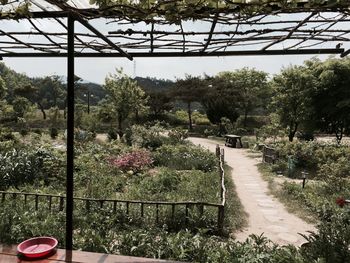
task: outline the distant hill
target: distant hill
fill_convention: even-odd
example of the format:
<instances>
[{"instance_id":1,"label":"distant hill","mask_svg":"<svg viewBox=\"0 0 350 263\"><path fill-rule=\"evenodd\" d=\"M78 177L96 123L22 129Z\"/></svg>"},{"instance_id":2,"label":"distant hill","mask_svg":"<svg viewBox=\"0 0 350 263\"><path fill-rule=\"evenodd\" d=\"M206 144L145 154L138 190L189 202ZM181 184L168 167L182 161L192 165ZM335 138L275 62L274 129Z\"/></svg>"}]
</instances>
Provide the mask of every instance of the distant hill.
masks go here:
<instances>
[{"instance_id":1,"label":"distant hill","mask_svg":"<svg viewBox=\"0 0 350 263\"><path fill-rule=\"evenodd\" d=\"M168 80L152 78L147 77L147 78L140 77L136 77L135 79L139 85L139 86L143 88L145 92L149 93L152 92L165 92L169 90L174 86L174 82L170 80Z\"/></svg>"}]
</instances>

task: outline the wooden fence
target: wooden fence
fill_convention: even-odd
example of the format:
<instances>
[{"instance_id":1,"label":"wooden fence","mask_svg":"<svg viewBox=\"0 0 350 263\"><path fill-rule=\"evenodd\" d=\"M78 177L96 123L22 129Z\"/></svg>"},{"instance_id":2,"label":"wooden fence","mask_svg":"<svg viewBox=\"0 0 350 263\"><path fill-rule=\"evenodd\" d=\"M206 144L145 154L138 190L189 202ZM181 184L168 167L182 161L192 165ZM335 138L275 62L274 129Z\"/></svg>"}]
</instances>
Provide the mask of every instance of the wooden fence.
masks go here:
<instances>
[{"instance_id":1,"label":"wooden fence","mask_svg":"<svg viewBox=\"0 0 350 263\"><path fill-rule=\"evenodd\" d=\"M219 232L222 232L224 227L224 217L225 197L226 191L224 181L224 150L219 148L219 153L218 157L220 181L220 203L199 202L191 201L176 202L164 201L143 201L133 200L111 199L99 199L78 197L74 197L74 206L89 212L94 209L99 209L108 208L115 213L121 209L127 216L137 216L141 218L149 217L149 213L145 213L150 210L154 211L151 213L156 224L159 224L161 216L159 211L167 209L170 220L176 220L176 216L179 212L187 224L191 213L196 210L197 218L202 218L206 210L211 209L217 210L217 227ZM20 199L23 203L24 206L31 206L34 210L45 209L52 211L65 211L66 196L62 195L57 195L37 193L14 192L0 191L1 204L7 201Z\"/></svg>"}]
</instances>

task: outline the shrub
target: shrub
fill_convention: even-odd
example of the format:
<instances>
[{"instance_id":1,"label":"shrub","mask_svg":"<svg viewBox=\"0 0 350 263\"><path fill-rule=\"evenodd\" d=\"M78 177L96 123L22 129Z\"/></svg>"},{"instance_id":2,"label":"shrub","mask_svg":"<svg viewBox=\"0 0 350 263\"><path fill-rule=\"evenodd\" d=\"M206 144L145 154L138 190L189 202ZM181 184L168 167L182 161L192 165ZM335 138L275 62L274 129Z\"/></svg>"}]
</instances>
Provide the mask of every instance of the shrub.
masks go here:
<instances>
[{"instance_id":1,"label":"shrub","mask_svg":"<svg viewBox=\"0 0 350 263\"><path fill-rule=\"evenodd\" d=\"M0 130L0 141L11 141L9 140L14 141L16 139L12 132L8 129L3 129L5 128L1 129Z\"/></svg>"},{"instance_id":2,"label":"shrub","mask_svg":"<svg viewBox=\"0 0 350 263\"><path fill-rule=\"evenodd\" d=\"M151 149L155 149L159 147L164 144L164 143L167 139L165 135L164 136L165 130L165 129L158 124L154 124L156 125L149 126L133 125L131 128L131 133L130 140L132 145L139 147Z\"/></svg>"},{"instance_id":3,"label":"shrub","mask_svg":"<svg viewBox=\"0 0 350 263\"><path fill-rule=\"evenodd\" d=\"M217 165L217 161L215 155L208 150L201 147L189 145L176 145L178 146L163 145L162 147L158 148L154 154L155 164L159 166L166 166L170 168L181 170L190 170L194 169L197 170L201 170L207 172L216 170Z\"/></svg>"},{"instance_id":4,"label":"shrub","mask_svg":"<svg viewBox=\"0 0 350 263\"><path fill-rule=\"evenodd\" d=\"M188 131L183 129L173 129L168 132L169 141L170 143L176 145L174 144L179 144L184 143L186 138L188 138Z\"/></svg>"},{"instance_id":5,"label":"shrub","mask_svg":"<svg viewBox=\"0 0 350 263\"><path fill-rule=\"evenodd\" d=\"M318 232L313 233L309 236L304 236L309 243L301 251L304 257L311 262L318 260L317 262L334 263L342 263L349 262L350 256L350 213L347 211L335 211L324 206L319 215L322 222L317 226Z\"/></svg>"},{"instance_id":6,"label":"shrub","mask_svg":"<svg viewBox=\"0 0 350 263\"><path fill-rule=\"evenodd\" d=\"M118 168L123 171L132 171L137 173L150 166L153 162L152 158L151 157L151 153L145 150L134 150L134 151L122 155L118 157L113 157L108 159L109 163L113 166Z\"/></svg>"}]
</instances>

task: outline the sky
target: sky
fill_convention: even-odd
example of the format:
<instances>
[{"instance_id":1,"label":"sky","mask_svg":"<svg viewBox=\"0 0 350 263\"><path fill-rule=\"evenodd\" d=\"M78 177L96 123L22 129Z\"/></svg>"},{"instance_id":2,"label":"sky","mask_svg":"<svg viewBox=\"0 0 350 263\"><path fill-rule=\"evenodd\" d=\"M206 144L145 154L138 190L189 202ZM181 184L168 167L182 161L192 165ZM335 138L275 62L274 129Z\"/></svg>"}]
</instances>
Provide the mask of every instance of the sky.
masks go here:
<instances>
[{"instance_id":1,"label":"sky","mask_svg":"<svg viewBox=\"0 0 350 263\"><path fill-rule=\"evenodd\" d=\"M123 67L125 73L131 76L151 77L174 80L177 78L183 78L186 74L197 75L214 75L222 71L230 71L246 67L253 68L264 71L272 75L280 72L281 68L291 65L301 65L304 61L313 57L308 55L270 56L265 56L242 56L220 57L172 58L137 58L133 62L123 58L80 58L76 59L75 66L76 75L88 81L103 84L107 74L115 72L116 68ZM67 67L65 58L4 58L3 62L9 67L18 72L27 74L31 77L53 75L66 75L66 69ZM328 56L320 54L319 59L326 59Z\"/></svg>"}]
</instances>

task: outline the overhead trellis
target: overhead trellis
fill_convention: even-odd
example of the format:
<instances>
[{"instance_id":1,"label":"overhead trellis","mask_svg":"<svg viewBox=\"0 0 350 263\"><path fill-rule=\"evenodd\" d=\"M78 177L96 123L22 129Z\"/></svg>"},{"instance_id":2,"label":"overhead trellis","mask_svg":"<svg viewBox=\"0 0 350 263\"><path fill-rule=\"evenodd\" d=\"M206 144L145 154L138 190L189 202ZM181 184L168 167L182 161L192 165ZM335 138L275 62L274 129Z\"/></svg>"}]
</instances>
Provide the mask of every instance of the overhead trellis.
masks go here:
<instances>
[{"instance_id":1,"label":"overhead trellis","mask_svg":"<svg viewBox=\"0 0 350 263\"><path fill-rule=\"evenodd\" d=\"M226 0L221 1L201 0L165 0L161 1L149 0L88 0L1 0L0 55L7 57L23 55L52 56L65 56L67 49L67 31L66 18L68 13L73 14L84 27L76 27L75 38L75 48L76 56L86 57L99 56L103 57L114 56L123 56L127 53L134 57L165 56L201 56L267 54L301 54L336 53L346 55L349 48L350 20L349 13L350 1L338 0L321 1L287 0L282 1ZM13 30L6 26L8 19L20 21L20 25Z\"/></svg>"}]
</instances>

